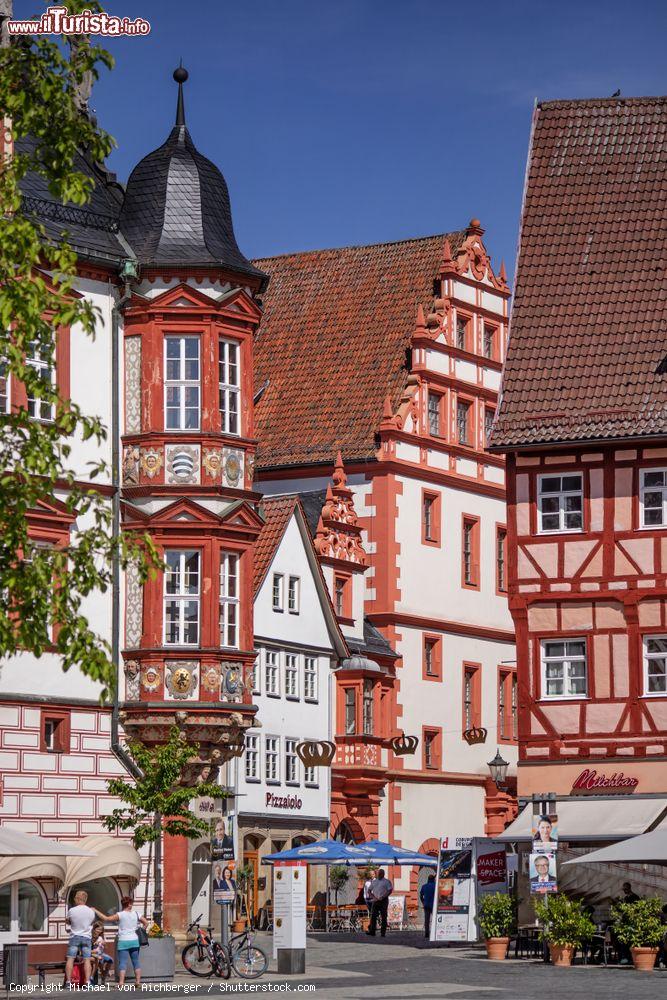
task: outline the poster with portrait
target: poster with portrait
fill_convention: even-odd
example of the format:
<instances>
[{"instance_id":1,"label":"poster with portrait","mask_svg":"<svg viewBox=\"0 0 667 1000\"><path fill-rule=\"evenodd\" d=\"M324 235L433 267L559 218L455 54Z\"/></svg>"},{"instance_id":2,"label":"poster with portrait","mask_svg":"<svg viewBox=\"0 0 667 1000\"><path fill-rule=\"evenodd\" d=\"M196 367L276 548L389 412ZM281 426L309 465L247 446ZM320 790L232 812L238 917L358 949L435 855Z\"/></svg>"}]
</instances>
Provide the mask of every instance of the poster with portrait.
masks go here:
<instances>
[{"instance_id":1,"label":"poster with portrait","mask_svg":"<svg viewBox=\"0 0 667 1000\"><path fill-rule=\"evenodd\" d=\"M436 891L435 919L431 921L431 940L464 941L468 939L471 895L472 886L473 846L472 838L456 838L446 837L441 840Z\"/></svg>"},{"instance_id":2,"label":"poster with portrait","mask_svg":"<svg viewBox=\"0 0 667 1000\"><path fill-rule=\"evenodd\" d=\"M211 855L213 861L232 861L235 855L234 846L234 841L231 822L229 818L218 816L211 820L211 839L210 843Z\"/></svg>"},{"instance_id":3,"label":"poster with portrait","mask_svg":"<svg viewBox=\"0 0 667 1000\"><path fill-rule=\"evenodd\" d=\"M543 851L531 853L529 859L529 874L531 894L543 894L557 892L557 880L556 857L555 852Z\"/></svg>"},{"instance_id":4,"label":"poster with portrait","mask_svg":"<svg viewBox=\"0 0 667 1000\"><path fill-rule=\"evenodd\" d=\"M533 815L532 830L532 835L533 843L532 850L534 854L541 851L551 852L556 850L558 846L558 819L555 813L537 813Z\"/></svg>"},{"instance_id":5,"label":"poster with portrait","mask_svg":"<svg viewBox=\"0 0 667 1000\"><path fill-rule=\"evenodd\" d=\"M220 905L231 904L235 902L237 890L236 873L236 861L214 861L212 865L211 881L213 902Z\"/></svg>"}]
</instances>

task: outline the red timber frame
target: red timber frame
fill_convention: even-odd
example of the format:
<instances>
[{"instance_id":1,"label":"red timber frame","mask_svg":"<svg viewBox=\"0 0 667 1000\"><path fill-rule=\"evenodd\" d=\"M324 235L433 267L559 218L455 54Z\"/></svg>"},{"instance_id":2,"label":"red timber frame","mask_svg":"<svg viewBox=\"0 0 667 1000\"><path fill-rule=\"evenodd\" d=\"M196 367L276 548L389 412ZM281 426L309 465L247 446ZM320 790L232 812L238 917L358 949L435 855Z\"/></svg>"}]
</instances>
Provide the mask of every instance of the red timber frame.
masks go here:
<instances>
[{"instance_id":1,"label":"red timber frame","mask_svg":"<svg viewBox=\"0 0 667 1000\"><path fill-rule=\"evenodd\" d=\"M664 779L657 777L667 758L667 696L645 692L643 640L648 635L667 634L667 527L642 527L640 515L640 471L667 467L667 449L640 443L538 450L508 455L508 570L510 605L516 628L519 705L520 793L529 793L545 780L550 790L568 792L577 773L586 765L606 774L620 769L641 777L636 791L664 791ZM587 650L587 691L584 697L545 698L541 677L541 641L551 639L583 639ZM581 475L583 492L583 530L538 534L538 480L541 475ZM549 769L548 777L540 778L541 769Z\"/></svg>"}]
</instances>

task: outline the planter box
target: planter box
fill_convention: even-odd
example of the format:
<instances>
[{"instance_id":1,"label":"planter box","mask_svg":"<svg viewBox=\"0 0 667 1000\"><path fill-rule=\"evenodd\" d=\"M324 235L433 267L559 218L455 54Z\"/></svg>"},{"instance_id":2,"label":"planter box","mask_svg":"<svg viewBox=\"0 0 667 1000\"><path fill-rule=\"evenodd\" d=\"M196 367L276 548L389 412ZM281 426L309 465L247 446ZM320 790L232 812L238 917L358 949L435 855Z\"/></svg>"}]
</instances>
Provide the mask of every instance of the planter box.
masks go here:
<instances>
[{"instance_id":1,"label":"planter box","mask_svg":"<svg viewBox=\"0 0 667 1000\"><path fill-rule=\"evenodd\" d=\"M140 949L140 958L142 982L164 982L173 980L175 971L175 940L170 934L160 938L150 938L149 945ZM126 985L131 983L135 980L130 961L126 974ZM118 980L118 966L116 957L115 974Z\"/></svg>"}]
</instances>

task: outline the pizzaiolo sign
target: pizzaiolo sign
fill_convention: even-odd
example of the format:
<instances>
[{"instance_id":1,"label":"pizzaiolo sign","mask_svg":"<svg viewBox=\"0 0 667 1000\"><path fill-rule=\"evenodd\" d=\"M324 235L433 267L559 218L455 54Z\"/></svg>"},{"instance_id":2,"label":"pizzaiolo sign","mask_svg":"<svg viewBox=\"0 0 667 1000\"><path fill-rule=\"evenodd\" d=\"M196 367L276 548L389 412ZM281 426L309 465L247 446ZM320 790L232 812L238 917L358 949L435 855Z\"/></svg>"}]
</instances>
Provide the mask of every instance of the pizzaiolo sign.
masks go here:
<instances>
[{"instance_id":1,"label":"pizzaiolo sign","mask_svg":"<svg viewBox=\"0 0 667 1000\"><path fill-rule=\"evenodd\" d=\"M633 776L627 776L622 772L615 772L610 775L599 774L595 769L584 769L573 782L572 789L572 794L620 794L633 792L638 785L639 779Z\"/></svg>"}]
</instances>

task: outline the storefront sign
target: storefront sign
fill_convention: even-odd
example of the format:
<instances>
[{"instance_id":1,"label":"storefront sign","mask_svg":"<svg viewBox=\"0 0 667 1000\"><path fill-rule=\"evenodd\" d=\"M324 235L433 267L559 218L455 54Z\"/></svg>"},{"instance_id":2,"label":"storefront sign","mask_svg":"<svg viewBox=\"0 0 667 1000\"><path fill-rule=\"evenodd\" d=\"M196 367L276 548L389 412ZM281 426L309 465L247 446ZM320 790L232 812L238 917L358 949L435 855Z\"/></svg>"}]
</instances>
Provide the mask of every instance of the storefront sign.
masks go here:
<instances>
[{"instance_id":1,"label":"storefront sign","mask_svg":"<svg viewBox=\"0 0 667 1000\"><path fill-rule=\"evenodd\" d=\"M572 794L603 794L616 793L620 794L634 791L639 783L639 778L632 776L627 776L622 772L615 772L610 775L599 774L595 769L584 769L573 782L572 789Z\"/></svg>"},{"instance_id":2,"label":"storefront sign","mask_svg":"<svg viewBox=\"0 0 667 1000\"><path fill-rule=\"evenodd\" d=\"M297 796L279 796L267 791L265 805L269 807L294 810L298 810L302 808L302 800Z\"/></svg>"},{"instance_id":3,"label":"storefront sign","mask_svg":"<svg viewBox=\"0 0 667 1000\"><path fill-rule=\"evenodd\" d=\"M506 883L506 851L503 849L486 853L478 853L477 860L477 880L479 886L491 886L495 887Z\"/></svg>"}]
</instances>

